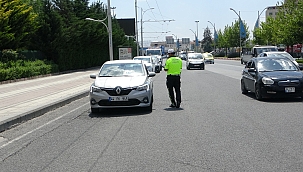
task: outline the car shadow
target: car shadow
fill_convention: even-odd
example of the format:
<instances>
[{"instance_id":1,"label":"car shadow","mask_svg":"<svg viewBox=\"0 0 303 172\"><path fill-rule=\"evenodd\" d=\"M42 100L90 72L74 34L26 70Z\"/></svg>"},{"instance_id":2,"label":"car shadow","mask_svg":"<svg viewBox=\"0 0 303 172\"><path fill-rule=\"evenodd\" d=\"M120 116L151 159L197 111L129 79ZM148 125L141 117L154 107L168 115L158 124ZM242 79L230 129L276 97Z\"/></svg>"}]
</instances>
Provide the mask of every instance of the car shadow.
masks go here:
<instances>
[{"instance_id":1,"label":"car shadow","mask_svg":"<svg viewBox=\"0 0 303 172\"><path fill-rule=\"evenodd\" d=\"M108 108L110 109L99 109L99 112L93 113L91 112L89 115L89 117L94 118L109 118L116 117L133 116L138 116L151 114L152 112L145 110L147 109L141 108L120 108L112 109Z\"/></svg>"},{"instance_id":2,"label":"car shadow","mask_svg":"<svg viewBox=\"0 0 303 172\"><path fill-rule=\"evenodd\" d=\"M276 103L288 103L299 102L303 102L303 99L299 97L288 97L282 98L278 97L280 98L265 98L261 100L261 102ZM256 100L255 94L251 92L250 92L245 95L251 98Z\"/></svg>"}]
</instances>

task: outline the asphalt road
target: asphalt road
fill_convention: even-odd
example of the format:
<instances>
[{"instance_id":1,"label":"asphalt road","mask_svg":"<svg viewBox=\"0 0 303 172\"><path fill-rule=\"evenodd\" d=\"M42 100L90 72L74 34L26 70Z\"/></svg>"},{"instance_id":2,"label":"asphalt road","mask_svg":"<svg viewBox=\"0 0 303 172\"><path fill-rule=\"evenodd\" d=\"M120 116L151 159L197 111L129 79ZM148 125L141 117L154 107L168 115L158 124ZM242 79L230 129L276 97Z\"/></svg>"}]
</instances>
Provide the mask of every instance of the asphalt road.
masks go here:
<instances>
[{"instance_id":1,"label":"asphalt road","mask_svg":"<svg viewBox=\"0 0 303 172\"><path fill-rule=\"evenodd\" d=\"M303 171L303 128L302 101L298 99L275 99L263 101L257 101L253 94L242 95L240 89L240 79L243 66L239 61L216 60L214 65L206 64L206 70L186 70L185 65L182 74L182 103L180 109L168 108L170 103L165 85L165 72L163 71L154 78L154 110L150 113L136 109L103 110L99 115L91 114L87 96L37 118L26 122L10 130L0 133L0 171L120 171L149 171L183 171L259 171Z\"/></svg>"}]
</instances>

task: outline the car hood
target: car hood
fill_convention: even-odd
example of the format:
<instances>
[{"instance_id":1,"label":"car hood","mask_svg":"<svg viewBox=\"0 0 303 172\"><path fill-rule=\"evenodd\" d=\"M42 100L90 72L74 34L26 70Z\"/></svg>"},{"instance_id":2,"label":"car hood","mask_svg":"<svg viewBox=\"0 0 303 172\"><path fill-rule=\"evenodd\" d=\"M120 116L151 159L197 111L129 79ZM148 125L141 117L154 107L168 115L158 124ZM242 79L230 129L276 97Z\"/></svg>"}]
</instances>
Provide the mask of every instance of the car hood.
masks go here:
<instances>
[{"instance_id":1,"label":"car hood","mask_svg":"<svg viewBox=\"0 0 303 172\"><path fill-rule=\"evenodd\" d=\"M188 59L189 62L203 62L205 60L203 59Z\"/></svg>"},{"instance_id":2,"label":"car hood","mask_svg":"<svg viewBox=\"0 0 303 172\"><path fill-rule=\"evenodd\" d=\"M136 76L134 77L97 77L95 81L95 86L101 87L104 88L115 88L116 86L120 86L123 88L133 87L143 85L145 82L147 78L146 76Z\"/></svg>"},{"instance_id":3,"label":"car hood","mask_svg":"<svg viewBox=\"0 0 303 172\"><path fill-rule=\"evenodd\" d=\"M262 72L262 75L266 77L268 77L274 79L302 79L303 77L303 73L300 71L275 71L271 72Z\"/></svg>"}]
</instances>

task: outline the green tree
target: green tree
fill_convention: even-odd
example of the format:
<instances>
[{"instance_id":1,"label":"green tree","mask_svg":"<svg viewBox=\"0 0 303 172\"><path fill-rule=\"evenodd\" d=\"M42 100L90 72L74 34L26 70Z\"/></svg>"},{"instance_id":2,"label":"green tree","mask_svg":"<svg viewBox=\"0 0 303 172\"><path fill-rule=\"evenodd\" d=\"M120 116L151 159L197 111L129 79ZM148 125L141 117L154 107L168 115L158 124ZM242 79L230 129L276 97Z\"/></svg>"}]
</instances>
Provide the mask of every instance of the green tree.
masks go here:
<instances>
[{"instance_id":1,"label":"green tree","mask_svg":"<svg viewBox=\"0 0 303 172\"><path fill-rule=\"evenodd\" d=\"M30 42L30 38L33 33L37 30L38 26L38 22L36 21L37 15L33 11L33 7L30 6L24 3L20 0L7 0L5 1L0 1L0 50L5 49L19 49L27 47Z\"/></svg>"},{"instance_id":2,"label":"green tree","mask_svg":"<svg viewBox=\"0 0 303 172\"><path fill-rule=\"evenodd\" d=\"M203 50L205 51L203 52L211 52L213 50L212 43L212 39L211 34L212 34L209 28L207 27L204 31L203 37L204 36L203 40L201 41L202 45L201 45Z\"/></svg>"}]
</instances>

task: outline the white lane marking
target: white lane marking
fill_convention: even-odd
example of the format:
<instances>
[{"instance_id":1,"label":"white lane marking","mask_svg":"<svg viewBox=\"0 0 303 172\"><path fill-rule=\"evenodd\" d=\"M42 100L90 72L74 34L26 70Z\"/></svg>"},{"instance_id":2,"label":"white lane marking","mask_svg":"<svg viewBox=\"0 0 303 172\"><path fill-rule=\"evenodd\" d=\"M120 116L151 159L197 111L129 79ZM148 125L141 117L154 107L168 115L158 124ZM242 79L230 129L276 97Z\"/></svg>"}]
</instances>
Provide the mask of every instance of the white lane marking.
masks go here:
<instances>
[{"instance_id":1,"label":"white lane marking","mask_svg":"<svg viewBox=\"0 0 303 172\"><path fill-rule=\"evenodd\" d=\"M86 103L81 106L67 113L65 113L65 114L50 121L41 126L38 127L22 135L12 140L1 146L0 145L0 149L4 148L6 146L19 140L32 133L52 123L58 120L71 113L78 110L79 109L87 105L88 104L90 103Z\"/></svg>"}]
</instances>

